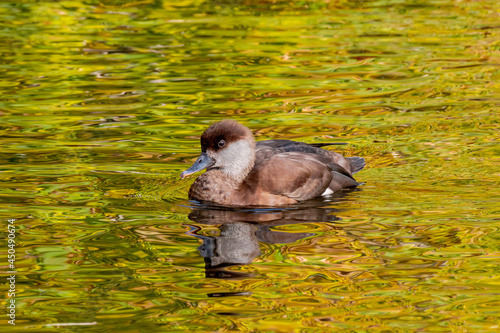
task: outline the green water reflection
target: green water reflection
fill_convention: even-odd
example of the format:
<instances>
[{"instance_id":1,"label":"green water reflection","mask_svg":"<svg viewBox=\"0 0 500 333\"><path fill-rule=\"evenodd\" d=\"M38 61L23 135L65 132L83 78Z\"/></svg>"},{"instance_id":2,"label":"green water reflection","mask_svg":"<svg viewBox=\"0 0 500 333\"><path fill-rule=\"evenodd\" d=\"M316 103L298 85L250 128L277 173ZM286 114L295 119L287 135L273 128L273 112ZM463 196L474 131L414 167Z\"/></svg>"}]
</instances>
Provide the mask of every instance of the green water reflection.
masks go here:
<instances>
[{"instance_id":1,"label":"green water reflection","mask_svg":"<svg viewBox=\"0 0 500 333\"><path fill-rule=\"evenodd\" d=\"M16 326L1 321L2 331L181 332L241 331L250 332L358 331L363 332L491 332L499 330L499 155L500 69L499 18L497 1L246 1L117 1L24 1L0 2L0 216L5 232L8 219L16 218ZM193 162L199 151L199 135L210 123L223 118L236 119L252 129L258 140L273 138L318 142L341 141L350 145L334 147L344 155L366 157L367 167L355 177L365 184L353 191L325 200L316 200L283 210L259 211L225 211L187 201L187 192L193 178L181 181L178 174ZM8 272L6 236L0 242L2 272ZM8 298L6 290L2 303L4 320ZM3 279L2 291L9 288Z\"/></svg>"}]
</instances>

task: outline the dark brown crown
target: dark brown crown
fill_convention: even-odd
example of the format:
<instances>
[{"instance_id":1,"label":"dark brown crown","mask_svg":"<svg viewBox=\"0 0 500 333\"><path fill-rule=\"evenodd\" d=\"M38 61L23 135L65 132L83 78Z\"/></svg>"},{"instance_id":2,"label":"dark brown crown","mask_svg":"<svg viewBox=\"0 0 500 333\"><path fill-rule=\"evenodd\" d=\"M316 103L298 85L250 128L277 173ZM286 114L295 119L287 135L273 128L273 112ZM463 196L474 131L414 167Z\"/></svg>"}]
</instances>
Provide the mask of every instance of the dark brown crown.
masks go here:
<instances>
[{"instance_id":1,"label":"dark brown crown","mask_svg":"<svg viewBox=\"0 0 500 333\"><path fill-rule=\"evenodd\" d=\"M208 128L204 132L201 137L201 143L202 151L211 150L215 151L222 148L219 147L219 142L224 139L225 142L225 146L233 142L237 141L241 139L248 139L253 140L253 136L252 132L248 128L233 120L223 120L213 124Z\"/></svg>"}]
</instances>

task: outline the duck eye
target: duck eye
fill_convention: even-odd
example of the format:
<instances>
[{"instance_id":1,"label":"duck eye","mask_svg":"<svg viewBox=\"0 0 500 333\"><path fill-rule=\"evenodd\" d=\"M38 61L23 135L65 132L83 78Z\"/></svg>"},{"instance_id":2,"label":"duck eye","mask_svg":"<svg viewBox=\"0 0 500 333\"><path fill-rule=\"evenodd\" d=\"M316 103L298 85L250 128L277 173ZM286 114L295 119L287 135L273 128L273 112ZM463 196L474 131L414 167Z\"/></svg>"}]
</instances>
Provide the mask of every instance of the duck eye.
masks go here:
<instances>
[{"instance_id":1,"label":"duck eye","mask_svg":"<svg viewBox=\"0 0 500 333\"><path fill-rule=\"evenodd\" d=\"M219 147L221 148L225 146L225 141L224 140L220 140L218 144Z\"/></svg>"}]
</instances>

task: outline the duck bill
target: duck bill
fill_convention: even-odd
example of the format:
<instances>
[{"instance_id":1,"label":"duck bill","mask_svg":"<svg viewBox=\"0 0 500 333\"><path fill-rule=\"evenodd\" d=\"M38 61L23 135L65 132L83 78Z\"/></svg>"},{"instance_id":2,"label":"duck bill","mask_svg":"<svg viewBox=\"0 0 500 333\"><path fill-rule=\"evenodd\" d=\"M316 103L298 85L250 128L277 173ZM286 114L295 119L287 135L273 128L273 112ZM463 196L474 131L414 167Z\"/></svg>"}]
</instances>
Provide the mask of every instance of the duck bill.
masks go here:
<instances>
[{"instance_id":1,"label":"duck bill","mask_svg":"<svg viewBox=\"0 0 500 333\"><path fill-rule=\"evenodd\" d=\"M189 175L203 170L211 166L216 162L204 152L203 152L194 163L191 167L181 173L181 179L183 179Z\"/></svg>"}]
</instances>

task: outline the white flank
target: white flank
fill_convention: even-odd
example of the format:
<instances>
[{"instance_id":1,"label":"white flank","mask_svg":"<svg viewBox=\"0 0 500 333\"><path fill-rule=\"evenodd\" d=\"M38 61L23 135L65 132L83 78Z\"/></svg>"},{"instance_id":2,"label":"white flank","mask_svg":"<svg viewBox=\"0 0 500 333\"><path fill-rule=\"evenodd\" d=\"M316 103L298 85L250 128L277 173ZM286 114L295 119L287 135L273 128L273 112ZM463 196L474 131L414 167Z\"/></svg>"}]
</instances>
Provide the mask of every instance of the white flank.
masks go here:
<instances>
[{"instance_id":1,"label":"white flank","mask_svg":"<svg viewBox=\"0 0 500 333\"><path fill-rule=\"evenodd\" d=\"M335 193L329 188L328 187L322 195L323 196L329 195L333 193Z\"/></svg>"}]
</instances>

